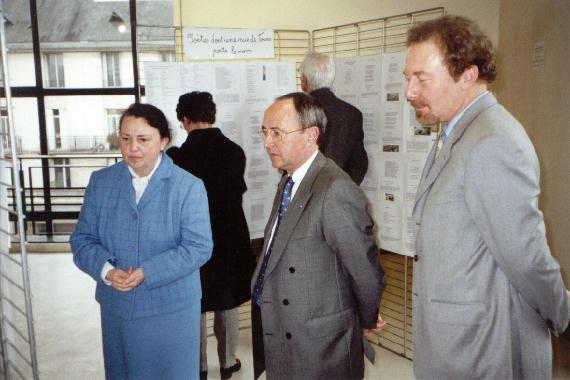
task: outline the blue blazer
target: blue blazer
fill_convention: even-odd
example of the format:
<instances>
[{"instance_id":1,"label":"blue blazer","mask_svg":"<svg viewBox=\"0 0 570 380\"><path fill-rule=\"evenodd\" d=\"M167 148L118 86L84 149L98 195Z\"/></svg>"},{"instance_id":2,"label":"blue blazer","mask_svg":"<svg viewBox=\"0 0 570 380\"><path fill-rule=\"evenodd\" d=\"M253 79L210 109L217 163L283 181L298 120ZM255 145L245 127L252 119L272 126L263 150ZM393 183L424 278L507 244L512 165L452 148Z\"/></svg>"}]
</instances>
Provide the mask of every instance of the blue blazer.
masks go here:
<instances>
[{"instance_id":1,"label":"blue blazer","mask_svg":"<svg viewBox=\"0 0 570 380\"><path fill-rule=\"evenodd\" d=\"M151 178L137 206L131 176L125 161L93 173L86 189L84 200L77 226L70 240L75 264L97 282L96 298L104 312L108 311L126 319L131 319L178 311L200 301L201 291L199 269L211 257L212 243L207 196L202 181L176 166L168 156L163 155L159 166ZM145 276L144 282L138 287L128 292L120 292L105 284L101 278L101 271L106 261L123 270L141 267Z\"/></svg>"}]
</instances>

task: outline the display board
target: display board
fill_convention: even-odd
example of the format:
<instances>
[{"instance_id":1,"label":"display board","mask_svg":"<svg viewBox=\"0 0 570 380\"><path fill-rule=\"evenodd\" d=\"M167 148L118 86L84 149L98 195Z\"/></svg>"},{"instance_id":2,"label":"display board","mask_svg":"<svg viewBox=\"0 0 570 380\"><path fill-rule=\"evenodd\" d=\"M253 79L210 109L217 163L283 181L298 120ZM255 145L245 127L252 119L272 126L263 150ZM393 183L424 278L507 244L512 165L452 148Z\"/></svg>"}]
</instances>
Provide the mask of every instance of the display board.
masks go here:
<instances>
[{"instance_id":1,"label":"display board","mask_svg":"<svg viewBox=\"0 0 570 380\"><path fill-rule=\"evenodd\" d=\"M333 90L338 97L352 104L363 113L364 141L369 161L368 171L361 185L370 203L370 209L376 224L376 231L381 249L410 256L414 256L415 226L412 216L415 195L425 161L435 139L429 128L425 128L417 123L414 110L406 100L404 92L406 83L403 74L406 52L377 55L335 58L336 73Z\"/></svg>"},{"instance_id":2,"label":"display board","mask_svg":"<svg viewBox=\"0 0 570 380\"><path fill-rule=\"evenodd\" d=\"M436 135L417 123L413 109L405 99L405 80L404 76L405 52L375 55L335 58L336 74L333 90L338 97L352 104L363 112L364 140L369 160L368 172L361 186L370 203L370 211L375 221L377 238L382 249L410 256L414 256L415 226L412 216L415 195L425 161ZM163 110L173 127L173 145L179 146L186 138L186 131L179 126L175 110L178 98L183 93L196 90L211 92L217 105L216 126L229 138L243 147L247 157L246 180L248 188L244 198L244 209L252 238L261 238L269 215L280 172L272 168L259 133L264 111L273 99L296 89L295 67L293 63L279 62L239 62L149 63L145 67L147 101Z\"/></svg>"},{"instance_id":3,"label":"display board","mask_svg":"<svg viewBox=\"0 0 570 380\"><path fill-rule=\"evenodd\" d=\"M244 210L252 238L263 237L264 228L270 213L280 173L272 165L263 147L263 140L260 134L264 111L277 96L296 91L296 81L295 64L290 62L201 62L191 63L169 62L146 62L145 67L146 89L146 102L157 106L165 113L173 130L173 145L179 146L185 141L187 134L177 119L175 111L179 96L190 91L207 91L211 93L217 106L216 126L229 138L243 148L247 158L245 179L248 189L244 197Z\"/></svg>"}]
</instances>

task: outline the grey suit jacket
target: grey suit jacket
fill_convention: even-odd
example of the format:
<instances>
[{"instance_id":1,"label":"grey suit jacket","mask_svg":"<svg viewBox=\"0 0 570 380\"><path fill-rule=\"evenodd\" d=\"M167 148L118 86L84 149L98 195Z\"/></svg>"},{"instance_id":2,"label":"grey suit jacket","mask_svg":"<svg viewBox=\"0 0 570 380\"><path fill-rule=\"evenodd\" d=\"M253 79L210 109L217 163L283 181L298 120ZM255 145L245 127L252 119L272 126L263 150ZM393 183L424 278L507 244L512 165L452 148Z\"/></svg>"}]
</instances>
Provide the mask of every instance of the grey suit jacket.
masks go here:
<instances>
[{"instance_id":1,"label":"grey suit jacket","mask_svg":"<svg viewBox=\"0 0 570 380\"><path fill-rule=\"evenodd\" d=\"M265 365L268 379L359 379L363 377L364 367L363 351L364 347L362 328L374 327L377 319L379 303L384 286L383 272L372 231L373 223L367 211L367 202L360 188L333 161L318 153L300 185L278 230L266 272L260 308L263 328L263 342L265 354ZM271 215L265 230L265 242L262 253L265 253L273 225L278 212L278 206L285 180L281 180ZM262 259L252 277L252 289L257 278ZM260 334L260 330L253 324L253 334Z\"/></svg>"},{"instance_id":2,"label":"grey suit jacket","mask_svg":"<svg viewBox=\"0 0 570 380\"><path fill-rule=\"evenodd\" d=\"M565 331L570 315L569 300L561 278L559 265L551 255L545 236L545 227L542 214L537 207L539 192L539 164L533 147L522 126L489 93L478 100L456 124L437 159L433 150L429 155L418 190L414 211L417 230L416 250L418 260L414 268L413 301L414 327L414 369L417 379L550 379L552 358L550 332Z\"/></svg>"}]
</instances>

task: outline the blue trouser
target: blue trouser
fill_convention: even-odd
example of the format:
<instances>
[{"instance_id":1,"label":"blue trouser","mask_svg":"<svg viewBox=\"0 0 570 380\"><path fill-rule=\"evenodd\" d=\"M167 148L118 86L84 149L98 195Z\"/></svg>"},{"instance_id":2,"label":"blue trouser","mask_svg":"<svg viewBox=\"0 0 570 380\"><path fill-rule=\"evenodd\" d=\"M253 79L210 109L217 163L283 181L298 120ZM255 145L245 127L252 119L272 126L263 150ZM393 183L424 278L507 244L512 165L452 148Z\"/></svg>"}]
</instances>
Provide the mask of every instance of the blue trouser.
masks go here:
<instances>
[{"instance_id":1,"label":"blue trouser","mask_svg":"<svg viewBox=\"0 0 570 380\"><path fill-rule=\"evenodd\" d=\"M186 309L171 313L130 320L123 319L110 312L101 311L101 317L103 341L103 350L105 366L105 375L107 380L144 379L153 380L166 379L170 380L181 379L199 379L200 337L200 302Z\"/></svg>"}]
</instances>

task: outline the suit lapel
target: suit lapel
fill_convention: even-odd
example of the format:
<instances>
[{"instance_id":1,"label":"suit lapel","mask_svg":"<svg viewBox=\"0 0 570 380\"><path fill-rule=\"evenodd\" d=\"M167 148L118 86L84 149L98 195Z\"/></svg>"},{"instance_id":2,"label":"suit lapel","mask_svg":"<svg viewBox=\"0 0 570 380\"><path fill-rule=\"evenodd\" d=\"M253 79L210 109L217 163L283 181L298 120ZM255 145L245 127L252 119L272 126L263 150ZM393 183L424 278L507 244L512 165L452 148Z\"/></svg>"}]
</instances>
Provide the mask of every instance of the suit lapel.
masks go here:
<instances>
[{"instance_id":1,"label":"suit lapel","mask_svg":"<svg viewBox=\"0 0 570 380\"><path fill-rule=\"evenodd\" d=\"M278 213L279 206L281 199L280 200L287 179L287 175L283 175L277 187L276 193L271 213L268 221L265 228L264 233L264 241L257 267L256 268L252 277L251 284L252 292L260 269L261 264L271 238L271 232L275 223Z\"/></svg>"},{"instance_id":2,"label":"suit lapel","mask_svg":"<svg viewBox=\"0 0 570 380\"><path fill-rule=\"evenodd\" d=\"M414 214L422 197L435 181L449 160L452 147L463 135L466 130L473 121L481 112L497 103L495 98L490 92L481 98L468 109L454 127L451 134L446 142L437 158L435 156L435 152L436 148L434 144L426 161L426 164L422 173L422 177L416 195L414 207Z\"/></svg>"},{"instance_id":3,"label":"suit lapel","mask_svg":"<svg viewBox=\"0 0 570 380\"><path fill-rule=\"evenodd\" d=\"M313 184L320 171L326 162L326 158L319 152L307 172L298 188L286 214L280 225L279 230L274 243L265 276L269 276L279 261L283 253L300 218L312 196L312 190Z\"/></svg>"},{"instance_id":4,"label":"suit lapel","mask_svg":"<svg viewBox=\"0 0 570 380\"><path fill-rule=\"evenodd\" d=\"M130 172L125 161L123 161L119 164L122 165L120 174L119 181L118 185L120 189L120 197L134 209L136 210L137 206L135 196L135 192L132 183L132 177Z\"/></svg>"}]
</instances>

